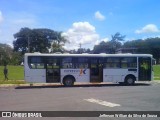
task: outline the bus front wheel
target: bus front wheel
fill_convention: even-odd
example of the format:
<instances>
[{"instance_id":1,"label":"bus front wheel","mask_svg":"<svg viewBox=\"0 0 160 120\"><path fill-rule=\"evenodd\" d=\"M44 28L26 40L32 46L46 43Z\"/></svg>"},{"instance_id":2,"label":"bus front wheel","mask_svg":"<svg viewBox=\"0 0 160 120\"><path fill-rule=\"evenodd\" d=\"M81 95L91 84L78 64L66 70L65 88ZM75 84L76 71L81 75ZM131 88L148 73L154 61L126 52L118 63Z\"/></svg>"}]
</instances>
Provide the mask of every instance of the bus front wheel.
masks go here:
<instances>
[{"instance_id":1,"label":"bus front wheel","mask_svg":"<svg viewBox=\"0 0 160 120\"><path fill-rule=\"evenodd\" d=\"M64 76L63 82L64 86L73 86L74 82L74 77L70 76L66 76L65 78Z\"/></svg>"},{"instance_id":2,"label":"bus front wheel","mask_svg":"<svg viewBox=\"0 0 160 120\"><path fill-rule=\"evenodd\" d=\"M133 76L127 76L125 79L125 84L128 85L134 85L135 83L135 77Z\"/></svg>"}]
</instances>

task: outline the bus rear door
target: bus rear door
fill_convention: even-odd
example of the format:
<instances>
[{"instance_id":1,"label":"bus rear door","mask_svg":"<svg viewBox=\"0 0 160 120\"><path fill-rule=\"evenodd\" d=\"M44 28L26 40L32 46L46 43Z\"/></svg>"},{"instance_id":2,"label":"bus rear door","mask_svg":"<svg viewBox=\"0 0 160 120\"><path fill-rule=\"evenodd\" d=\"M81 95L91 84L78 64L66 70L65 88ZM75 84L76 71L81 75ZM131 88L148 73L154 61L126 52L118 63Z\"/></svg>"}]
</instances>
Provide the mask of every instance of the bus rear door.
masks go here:
<instances>
[{"instance_id":1,"label":"bus rear door","mask_svg":"<svg viewBox=\"0 0 160 120\"><path fill-rule=\"evenodd\" d=\"M139 57L139 63L138 61L139 65L139 81L151 81L151 72L152 74L151 70L152 68L151 65L152 65L151 58L149 57Z\"/></svg>"},{"instance_id":2,"label":"bus rear door","mask_svg":"<svg viewBox=\"0 0 160 120\"><path fill-rule=\"evenodd\" d=\"M103 82L103 64L101 62L100 58L93 58L91 59L90 74L90 82Z\"/></svg>"}]
</instances>

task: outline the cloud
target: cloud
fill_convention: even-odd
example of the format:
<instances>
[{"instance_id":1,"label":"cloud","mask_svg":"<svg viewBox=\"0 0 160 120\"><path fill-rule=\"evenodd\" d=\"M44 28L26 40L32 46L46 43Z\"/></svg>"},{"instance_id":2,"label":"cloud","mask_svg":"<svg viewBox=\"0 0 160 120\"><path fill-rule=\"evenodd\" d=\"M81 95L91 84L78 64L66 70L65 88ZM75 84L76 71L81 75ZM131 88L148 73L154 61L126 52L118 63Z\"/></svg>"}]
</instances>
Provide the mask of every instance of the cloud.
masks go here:
<instances>
[{"instance_id":1,"label":"cloud","mask_svg":"<svg viewBox=\"0 0 160 120\"><path fill-rule=\"evenodd\" d=\"M103 15L98 11L96 12L95 13L95 18L100 21L101 21L105 20L105 16Z\"/></svg>"},{"instance_id":2,"label":"cloud","mask_svg":"<svg viewBox=\"0 0 160 120\"><path fill-rule=\"evenodd\" d=\"M160 31L157 27L157 26L153 24L149 24L140 29L135 31L135 33L139 34L144 33L153 33L160 32Z\"/></svg>"},{"instance_id":3,"label":"cloud","mask_svg":"<svg viewBox=\"0 0 160 120\"><path fill-rule=\"evenodd\" d=\"M3 20L3 16L1 10L0 12L0 22L1 24Z\"/></svg>"},{"instance_id":4,"label":"cloud","mask_svg":"<svg viewBox=\"0 0 160 120\"><path fill-rule=\"evenodd\" d=\"M95 41L99 40L99 35L96 33L95 28L95 27L88 22L77 22L73 23L71 28L66 31L67 32L62 33L62 36L68 37L67 38L69 41L69 43L65 44L64 48L69 50L78 49L80 44L81 44L83 48L89 48L93 47L93 45L97 42Z\"/></svg>"},{"instance_id":5,"label":"cloud","mask_svg":"<svg viewBox=\"0 0 160 120\"><path fill-rule=\"evenodd\" d=\"M102 40L97 40L95 43L95 45L99 45L102 41L107 42L109 41L109 38L107 37L105 38L100 39Z\"/></svg>"}]
</instances>

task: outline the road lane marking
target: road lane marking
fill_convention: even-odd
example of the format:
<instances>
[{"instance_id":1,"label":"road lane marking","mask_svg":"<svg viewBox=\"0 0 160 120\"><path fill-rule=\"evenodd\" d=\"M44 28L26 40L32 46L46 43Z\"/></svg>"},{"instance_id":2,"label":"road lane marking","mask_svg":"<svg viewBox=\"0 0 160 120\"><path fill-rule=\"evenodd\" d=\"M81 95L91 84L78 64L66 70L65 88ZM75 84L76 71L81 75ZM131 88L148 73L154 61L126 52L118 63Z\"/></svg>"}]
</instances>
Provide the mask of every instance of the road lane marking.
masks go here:
<instances>
[{"instance_id":1,"label":"road lane marking","mask_svg":"<svg viewBox=\"0 0 160 120\"><path fill-rule=\"evenodd\" d=\"M122 106L119 104L113 103L101 100L92 98L88 99L83 99L86 101L98 104L103 105L109 107L113 107Z\"/></svg>"}]
</instances>

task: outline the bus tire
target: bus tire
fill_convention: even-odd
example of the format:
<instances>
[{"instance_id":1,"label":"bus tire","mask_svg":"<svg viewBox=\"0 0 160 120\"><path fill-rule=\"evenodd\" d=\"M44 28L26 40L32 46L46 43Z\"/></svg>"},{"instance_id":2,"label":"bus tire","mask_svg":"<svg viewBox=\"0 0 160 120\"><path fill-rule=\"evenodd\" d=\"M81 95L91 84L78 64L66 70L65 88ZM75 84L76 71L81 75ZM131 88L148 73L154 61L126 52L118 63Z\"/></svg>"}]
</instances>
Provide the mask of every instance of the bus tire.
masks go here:
<instances>
[{"instance_id":1,"label":"bus tire","mask_svg":"<svg viewBox=\"0 0 160 120\"><path fill-rule=\"evenodd\" d=\"M73 76L69 75L70 76L66 76L63 78L63 82L64 86L73 86L74 84L75 78Z\"/></svg>"},{"instance_id":2,"label":"bus tire","mask_svg":"<svg viewBox=\"0 0 160 120\"><path fill-rule=\"evenodd\" d=\"M131 75L128 75L125 79L125 84L128 85L134 85L135 84L135 80L136 80L135 76Z\"/></svg>"}]
</instances>

